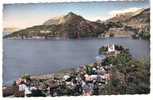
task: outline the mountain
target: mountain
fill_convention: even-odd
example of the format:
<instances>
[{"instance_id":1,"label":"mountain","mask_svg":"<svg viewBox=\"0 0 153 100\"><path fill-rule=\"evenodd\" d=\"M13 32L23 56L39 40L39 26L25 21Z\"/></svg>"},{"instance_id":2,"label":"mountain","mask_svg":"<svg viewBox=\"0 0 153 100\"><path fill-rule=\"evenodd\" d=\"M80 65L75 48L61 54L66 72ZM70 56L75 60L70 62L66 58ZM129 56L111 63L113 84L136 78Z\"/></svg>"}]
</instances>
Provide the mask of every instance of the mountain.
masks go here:
<instances>
[{"instance_id":1,"label":"mountain","mask_svg":"<svg viewBox=\"0 0 153 100\"><path fill-rule=\"evenodd\" d=\"M134 12L130 12L118 15L117 15L114 17L106 21L116 22L120 22L129 26L131 26L135 28L139 28L144 25L149 24L150 24L150 8L145 8L147 9L140 9Z\"/></svg>"},{"instance_id":2,"label":"mountain","mask_svg":"<svg viewBox=\"0 0 153 100\"><path fill-rule=\"evenodd\" d=\"M43 23L43 25L55 25L53 24L57 25L63 23L64 17L65 16L58 16L60 17L55 17L48 20Z\"/></svg>"},{"instance_id":3,"label":"mountain","mask_svg":"<svg viewBox=\"0 0 153 100\"><path fill-rule=\"evenodd\" d=\"M70 21L77 18L80 19L84 20L82 17L77 15L72 12L69 12L67 15L63 16L55 17L48 20L43 23L43 25L52 25L56 24L54 25L62 24L67 23L65 22Z\"/></svg>"},{"instance_id":4,"label":"mountain","mask_svg":"<svg viewBox=\"0 0 153 100\"><path fill-rule=\"evenodd\" d=\"M76 14L72 12L70 12L67 14L66 15L50 19L46 21L41 25L31 27L21 30L13 32L13 33L6 36L4 38L10 37L11 38L47 38L54 38L58 37L63 38L72 38L76 39L77 38L96 37L108 37L112 36L119 37L130 37L148 39L150 38L150 8L146 8L144 9L140 9L136 11L119 14L105 21L96 20L95 22L87 20L81 16Z\"/></svg>"},{"instance_id":5,"label":"mountain","mask_svg":"<svg viewBox=\"0 0 153 100\"><path fill-rule=\"evenodd\" d=\"M63 20L62 23L59 24L60 27L59 30L60 33L64 33L63 35L67 37L68 36L70 38L85 37L97 37L99 33L100 34L103 33L105 29L104 30L105 26L104 25L96 22L92 22L87 20L82 17L71 12L69 13L66 15L65 15Z\"/></svg>"},{"instance_id":6,"label":"mountain","mask_svg":"<svg viewBox=\"0 0 153 100\"><path fill-rule=\"evenodd\" d=\"M7 37L18 37L25 38L38 37L38 36L41 37L47 38L54 37L71 38L76 38L93 37L97 37L97 36L105 31L105 27L104 24L89 21L78 15L73 13L74 12L69 12L68 14L62 17L56 19L50 19L44 22L44 24L42 25L35 26L31 27L21 30L14 32L10 35L6 36Z\"/></svg>"},{"instance_id":7,"label":"mountain","mask_svg":"<svg viewBox=\"0 0 153 100\"><path fill-rule=\"evenodd\" d=\"M20 30L19 28L13 27L4 27L3 30L3 36L6 36L12 33L13 32Z\"/></svg>"},{"instance_id":8,"label":"mountain","mask_svg":"<svg viewBox=\"0 0 153 100\"><path fill-rule=\"evenodd\" d=\"M13 27L4 27L3 29L3 33L8 33L8 34L16 31L20 29L19 28Z\"/></svg>"},{"instance_id":9,"label":"mountain","mask_svg":"<svg viewBox=\"0 0 153 100\"><path fill-rule=\"evenodd\" d=\"M119 28L118 29L122 28L123 30L127 32L128 31L133 32L135 32L131 34L134 36L136 35L143 38L150 38L150 8L145 8L147 9L140 9L134 12L129 12L117 15L116 16L112 18L107 20L105 23L107 23L107 25L111 23L118 23L122 24L122 27L117 27ZM113 30L117 30L117 28L115 29ZM122 33L124 33L123 31Z\"/></svg>"}]
</instances>

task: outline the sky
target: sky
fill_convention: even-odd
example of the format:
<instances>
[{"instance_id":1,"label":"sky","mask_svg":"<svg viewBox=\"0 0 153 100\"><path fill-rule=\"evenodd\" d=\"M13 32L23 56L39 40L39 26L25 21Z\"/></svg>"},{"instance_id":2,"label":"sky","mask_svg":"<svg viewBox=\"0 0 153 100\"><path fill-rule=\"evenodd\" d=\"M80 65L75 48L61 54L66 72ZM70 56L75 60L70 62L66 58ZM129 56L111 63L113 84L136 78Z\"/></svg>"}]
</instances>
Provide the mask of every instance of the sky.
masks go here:
<instances>
[{"instance_id":1,"label":"sky","mask_svg":"<svg viewBox=\"0 0 153 100\"><path fill-rule=\"evenodd\" d=\"M144 0L146 1L136 2L115 2L117 1L111 2L106 1L100 2L91 2L65 3L30 3L22 4L24 3L14 4L4 4L3 7L3 27L16 27L21 29L23 28L30 27L36 25L40 25L47 20L51 18L53 18L57 16L61 16L65 15L69 12L72 12L82 16L86 19L93 21L95 21L99 19L101 20L105 20L111 17L117 13L122 13L130 11L134 11L141 8L146 8L150 7L149 0Z\"/></svg>"}]
</instances>

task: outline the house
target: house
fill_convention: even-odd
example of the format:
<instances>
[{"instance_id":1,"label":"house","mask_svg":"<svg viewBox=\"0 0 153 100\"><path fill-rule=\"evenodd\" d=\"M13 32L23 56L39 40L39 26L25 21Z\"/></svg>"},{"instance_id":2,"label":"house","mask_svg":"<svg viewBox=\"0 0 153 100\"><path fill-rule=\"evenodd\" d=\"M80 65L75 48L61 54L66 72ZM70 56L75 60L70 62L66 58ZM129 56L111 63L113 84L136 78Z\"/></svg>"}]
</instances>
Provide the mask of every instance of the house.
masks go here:
<instances>
[{"instance_id":1,"label":"house","mask_svg":"<svg viewBox=\"0 0 153 100\"><path fill-rule=\"evenodd\" d=\"M111 52L115 52L115 45L113 44L109 44L108 47L108 52L110 53Z\"/></svg>"},{"instance_id":2,"label":"house","mask_svg":"<svg viewBox=\"0 0 153 100\"><path fill-rule=\"evenodd\" d=\"M40 33L50 33L52 31L46 30L41 30Z\"/></svg>"},{"instance_id":3,"label":"house","mask_svg":"<svg viewBox=\"0 0 153 100\"><path fill-rule=\"evenodd\" d=\"M96 56L96 62L97 64L101 64L101 63L106 57L103 55L99 55L101 56Z\"/></svg>"},{"instance_id":4,"label":"house","mask_svg":"<svg viewBox=\"0 0 153 100\"><path fill-rule=\"evenodd\" d=\"M108 47L108 50L106 55L107 57L111 56L115 56L121 52L115 49L115 45L114 44L110 44L106 47Z\"/></svg>"}]
</instances>

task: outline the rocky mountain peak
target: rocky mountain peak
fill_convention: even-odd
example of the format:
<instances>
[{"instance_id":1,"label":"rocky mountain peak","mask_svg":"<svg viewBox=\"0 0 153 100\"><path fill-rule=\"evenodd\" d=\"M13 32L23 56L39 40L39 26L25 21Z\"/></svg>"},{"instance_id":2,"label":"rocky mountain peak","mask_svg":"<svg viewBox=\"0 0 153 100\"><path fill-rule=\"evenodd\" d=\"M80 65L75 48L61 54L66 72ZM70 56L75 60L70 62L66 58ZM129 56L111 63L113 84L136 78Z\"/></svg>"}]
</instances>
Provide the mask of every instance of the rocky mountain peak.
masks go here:
<instances>
[{"instance_id":1,"label":"rocky mountain peak","mask_svg":"<svg viewBox=\"0 0 153 100\"><path fill-rule=\"evenodd\" d=\"M75 13L71 12L70 12L66 15L71 16L77 16Z\"/></svg>"},{"instance_id":2,"label":"rocky mountain peak","mask_svg":"<svg viewBox=\"0 0 153 100\"><path fill-rule=\"evenodd\" d=\"M77 20L83 20L85 19L80 16L72 12L70 12L64 16L56 17L50 19L44 22L43 25L50 25L57 24L55 25L59 24L63 24L70 21Z\"/></svg>"}]
</instances>

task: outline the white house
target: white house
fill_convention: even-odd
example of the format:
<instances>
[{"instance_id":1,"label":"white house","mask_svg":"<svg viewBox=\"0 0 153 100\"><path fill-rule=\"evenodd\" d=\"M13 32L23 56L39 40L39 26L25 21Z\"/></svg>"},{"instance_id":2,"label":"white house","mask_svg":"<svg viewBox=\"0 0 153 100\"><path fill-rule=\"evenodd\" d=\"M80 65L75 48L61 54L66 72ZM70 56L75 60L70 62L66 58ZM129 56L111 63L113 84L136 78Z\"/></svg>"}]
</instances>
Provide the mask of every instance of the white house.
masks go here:
<instances>
[{"instance_id":1,"label":"white house","mask_svg":"<svg viewBox=\"0 0 153 100\"><path fill-rule=\"evenodd\" d=\"M113 44L109 44L108 47L108 52L115 52L115 45Z\"/></svg>"}]
</instances>

